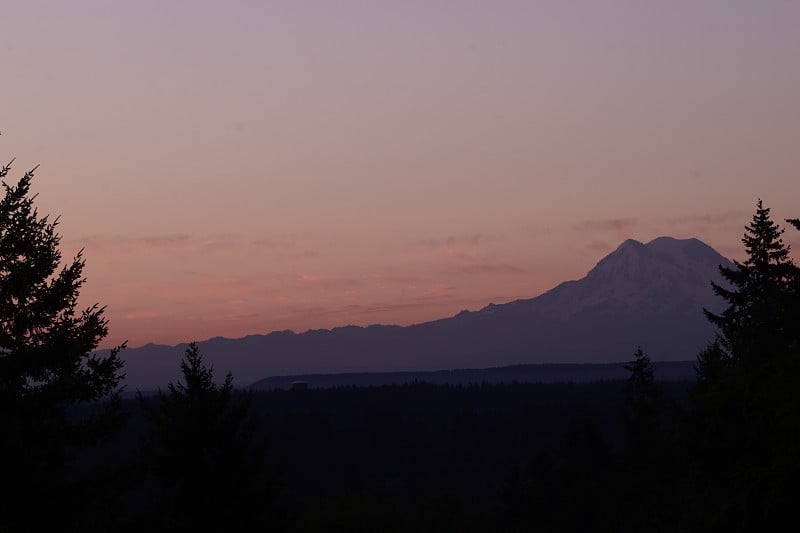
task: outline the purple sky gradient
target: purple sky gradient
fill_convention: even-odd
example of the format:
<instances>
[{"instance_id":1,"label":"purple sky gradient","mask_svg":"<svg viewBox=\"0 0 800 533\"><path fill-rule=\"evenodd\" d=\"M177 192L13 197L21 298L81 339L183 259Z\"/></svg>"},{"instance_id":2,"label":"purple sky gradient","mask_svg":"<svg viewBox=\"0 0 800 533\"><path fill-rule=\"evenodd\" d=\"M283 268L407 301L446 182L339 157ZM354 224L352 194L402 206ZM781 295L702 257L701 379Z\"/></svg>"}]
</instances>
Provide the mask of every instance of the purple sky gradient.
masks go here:
<instances>
[{"instance_id":1,"label":"purple sky gradient","mask_svg":"<svg viewBox=\"0 0 800 533\"><path fill-rule=\"evenodd\" d=\"M88 280L82 298L107 304L111 327L107 345L127 339L134 345L350 324L413 323L541 293L562 280L578 278L625 238L698 237L730 257L740 254L740 237L760 196L779 218L800 216L800 1L421 2L105 2L4 2L1 47L0 157L16 157L15 176L41 162L34 187L41 213L61 214L66 257L85 247Z\"/></svg>"}]
</instances>

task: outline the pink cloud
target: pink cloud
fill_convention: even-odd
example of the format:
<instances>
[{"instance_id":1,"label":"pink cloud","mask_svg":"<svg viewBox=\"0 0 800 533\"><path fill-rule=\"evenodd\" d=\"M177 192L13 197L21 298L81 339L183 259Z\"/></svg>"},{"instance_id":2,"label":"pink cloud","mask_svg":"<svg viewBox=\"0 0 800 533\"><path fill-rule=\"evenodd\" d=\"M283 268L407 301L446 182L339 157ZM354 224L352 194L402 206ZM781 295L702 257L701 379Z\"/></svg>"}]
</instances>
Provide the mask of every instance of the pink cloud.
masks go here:
<instances>
[{"instance_id":1,"label":"pink cloud","mask_svg":"<svg viewBox=\"0 0 800 533\"><path fill-rule=\"evenodd\" d=\"M351 287L359 285L360 281L354 278L346 277L319 275L301 275L297 280L299 286L304 287L317 287L329 289L334 288Z\"/></svg>"},{"instance_id":2,"label":"pink cloud","mask_svg":"<svg viewBox=\"0 0 800 533\"><path fill-rule=\"evenodd\" d=\"M452 273L475 274L502 274L506 275L511 274L523 274L528 273L527 269L515 265L499 263L477 263L473 264L466 264L449 268L448 271Z\"/></svg>"},{"instance_id":3,"label":"pink cloud","mask_svg":"<svg viewBox=\"0 0 800 533\"><path fill-rule=\"evenodd\" d=\"M585 245L586 250L593 253L600 252L609 252L614 248L606 242L600 241L591 241Z\"/></svg>"},{"instance_id":4,"label":"pink cloud","mask_svg":"<svg viewBox=\"0 0 800 533\"><path fill-rule=\"evenodd\" d=\"M212 322L220 321L225 322L250 321L258 318L260 313L241 313L239 314L228 314L219 316L215 315L210 317L206 317L204 320Z\"/></svg>"},{"instance_id":5,"label":"pink cloud","mask_svg":"<svg viewBox=\"0 0 800 533\"><path fill-rule=\"evenodd\" d=\"M588 220L571 225L573 230L581 232L602 232L609 231L622 232L634 228L640 222L634 218L608 218L610 219Z\"/></svg>"},{"instance_id":6,"label":"pink cloud","mask_svg":"<svg viewBox=\"0 0 800 533\"><path fill-rule=\"evenodd\" d=\"M275 235L258 238L250 241L250 244L257 246L268 248L278 248L285 249L296 248L301 242L310 240L313 236L313 234L307 233L289 233L285 234Z\"/></svg>"},{"instance_id":7,"label":"pink cloud","mask_svg":"<svg viewBox=\"0 0 800 533\"><path fill-rule=\"evenodd\" d=\"M93 235L70 241L71 244L82 245L89 249L102 250L115 250L134 251L161 248L166 248L183 247L192 244L193 238L187 234L165 234L167 235L136 237L124 236L111 236Z\"/></svg>"},{"instance_id":8,"label":"pink cloud","mask_svg":"<svg viewBox=\"0 0 800 533\"><path fill-rule=\"evenodd\" d=\"M197 244L205 250L209 251L233 248L242 244L235 235L225 234L226 235L211 236L200 239L198 239Z\"/></svg>"},{"instance_id":9,"label":"pink cloud","mask_svg":"<svg viewBox=\"0 0 800 533\"><path fill-rule=\"evenodd\" d=\"M446 286L442 287L431 287L425 290L424 295L417 297L416 300L426 300L446 298L450 298L455 292L457 288L453 286Z\"/></svg>"},{"instance_id":10,"label":"pink cloud","mask_svg":"<svg viewBox=\"0 0 800 533\"><path fill-rule=\"evenodd\" d=\"M449 249L457 247L477 247L488 241L494 240L497 238L486 234L474 233L473 234L459 235L452 236L436 239L430 239L417 242L423 246L436 249Z\"/></svg>"},{"instance_id":11,"label":"pink cloud","mask_svg":"<svg viewBox=\"0 0 800 533\"><path fill-rule=\"evenodd\" d=\"M422 278L417 274L409 270L384 270L382 271L377 271L369 273L366 277L377 281L399 283L412 283L420 281Z\"/></svg>"},{"instance_id":12,"label":"pink cloud","mask_svg":"<svg viewBox=\"0 0 800 533\"><path fill-rule=\"evenodd\" d=\"M669 225L685 225L706 224L719 225L733 222L745 224L749 220L747 211L742 210L731 210L726 212L695 215L690 215L675 217L664 218L662 221Z\"/></svg>"},{"instance_id":13,"label":"pink cloud","mask_svg":"<svg viewBox=\"0 0 800 533\"><path fill-rule=\"evenodd\" d=\"M114 235L88 235L78 239L72 239L68 243L96 250L104 250L132 252L159 249L190 248L206 251L211 251L235 248L252 247L267 248L287 252L296 248L299 243L299 237L295 235L279 236L278 237L249 240L240 235L230 233L199 235L193 235L185 233L142 236ZM303 250L294 254L298 257L316 257L319 253L313 250Z\"/></svg>"}]
</instances>

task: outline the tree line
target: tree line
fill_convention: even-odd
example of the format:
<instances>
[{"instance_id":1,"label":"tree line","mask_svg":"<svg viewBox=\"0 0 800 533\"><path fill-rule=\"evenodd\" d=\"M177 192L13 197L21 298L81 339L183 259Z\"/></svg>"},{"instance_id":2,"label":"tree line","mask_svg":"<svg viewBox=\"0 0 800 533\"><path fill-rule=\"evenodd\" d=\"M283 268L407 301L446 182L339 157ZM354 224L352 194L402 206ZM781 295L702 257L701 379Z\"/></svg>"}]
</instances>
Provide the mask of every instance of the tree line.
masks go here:
<instances>
[{"instance_id":1,"label":"tree line","mask_svg":"<svg viewBox=\"0 0 800 533\"><path fill-rule=\"evenodd\" d=\"M725 282L710 287L727 305L720 314L705 312L719 333L697 357L697 379L685 394L656 381L653 365L641 347L626 366L630 376L623 384L607 384L608 394L621 437L608 440L608 430L615 422L597 422L597 413L570 407L571 424L564 426L539 413L536 424L558 428L559 436L549 441L515 429L527 417L507 409L453 412L453 431L430 427L385 408L377 418L343 422L329 418L323 407L302 404L320 393L335 403L354 393L359 401L407 394L438 398L532 394L533 387L502 386L466 389L418 385L361 391L337 390L299 395L253 394L235 390L230 373L219 386L195 343L190 345L181 364L182 379L152 397L139 396L134 405L121 399L124 344L101 355L96 349L109 330L103 306L77 309L85 262L81 252L62 264L58 220L39 215L30 190L35 168L13 185L2 182L5 194L0 203L0 448L5 496L0 499L0 532L50 528L81 531L142 528L168 530L281 528L329 531L336 523L349 530L379 525L383 529L481 529L575 531L589 527L602 530L762 530L791 515L793 484L800 472L800 268L793 262L781 228L760 200L742 239L747 259L721 271ZM315 506L304 501L319 488L286 482L286 466L271 460L272 451L283 447L285 457L300 455L302 425L311 425L316 436L333 427L375 442L378 450L392 450L392 455L372 457L381 472L411 448L430 466L416 478L400 475L410 503L416 494L432 494L436 471L446 478L432 508L416 501L415 513L398 511L370 483L352 499L329 499ZM487 471L506 463L502 476L487 474L486 492L470 505L466 481L457 487L458 469L444 469L445 442L456 448L461 461L481 461L461 448L479 447L487 432L466 430L472 423L506 436L483 450L496 460ZM530 436L529 451L509 452L515 432ZM342 440L340 458L361 446L360 442ZM539 387L551 396L573 394L566 389ZM282 413L261 416L279 402L288 402ZM432 412L419 412L418 419L441 420ZM0 168L0 179L8 176L11 163ZM123 440L125 452L108 445ZM785 221L800 231L800 220Z\"/></svg>"}]
</instances>

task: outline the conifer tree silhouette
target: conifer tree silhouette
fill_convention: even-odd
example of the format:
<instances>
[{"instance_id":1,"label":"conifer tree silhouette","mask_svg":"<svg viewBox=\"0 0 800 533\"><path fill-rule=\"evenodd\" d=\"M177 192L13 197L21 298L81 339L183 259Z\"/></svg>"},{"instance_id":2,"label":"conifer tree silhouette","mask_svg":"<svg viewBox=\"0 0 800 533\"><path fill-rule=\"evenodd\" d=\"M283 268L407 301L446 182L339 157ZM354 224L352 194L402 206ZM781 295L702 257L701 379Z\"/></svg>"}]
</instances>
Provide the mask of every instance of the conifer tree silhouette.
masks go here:
<instances>
[{"instance_id":1,"label":"conifer tree silhouette","mask_svg":"<svg viewBox=\"0 0 800 533\"><path fill-rule=\"evenodd\" d=\"M649 357L639 347L634 354L634 359L623 367L631 373L625 383L625 397L623 411L623 418L629 437L629 450L635 463L641 462L647 455L657 435L662 409L661 400L662 394L655 382L655 374L653 365Z\"/></svg>"},{"instance_id":2,"label":"conifer tree silhouette","mask_svg":"<svg viewBox=\"0 0 800 533\"><path fill-rule=\"evenodd\" d=\"M85 263L81 252L61 267L60 236L56 231L58 221L38 214L30 189L35 167L13 185L2 182L5 193L0 202L0 452L3 482L8 489L0 500L0 530L32 527L30 522L34 516L39 526L45 526L49 520L68 521L70 513L76 512L78 493L70 487L66 472L75 451L85 444L95 442L110 429L115 418L122 364L118 353L122 345L104 356L94 352L107 333L107 321L103 316L104 308L96 304L81 311L77 309L79 292L85 281L83 274ZM0 178L5 178L11 169L11 162L0 169ZM51 507L43 514L40 507L45 500Z\"/></svg>"},{"instance_id":3,"label":"conifer tree silhouette","mask_svg":"<svg viewBox=\"0 0 800 533\"><path fill-rule=\"evenodd\" d=\"M270 488L263 473L264 440L255 436L255 425L250 413L249 395L236 396L233 386L233 377L229 372L222 385L217 387L213 379L213 367L205 365L197 344L190 343L180 366L184 382L169 383L167 392L159 391L155 405L139 393L139 400L151 424L151 429L143 443L143 457L159 488L158 501L151 518L162 527L174 530L233 529L258 525L262 519Z\"/></svg>"},{"instance_id":4,"label":"conifer tree silhouette","mask_svg":"<svg viewBox=\"0 0 800 533\"><path fill-rule=\"evenodd\" d=\"M784 232L770 217L770 211L759 199L756 211L742 239L748 257L742 262L734 261L734 268L719 267L728 286L712 283L713 289L728 305L719 315L705 310L706 316L718 329L717 339L699 355L697 366L698 382L693 391L695 467L710 485L701 489L708 495L709 516L724 517L727 525L747 529L770 528L789 507L788 488L800 472L798 429L800 425L800 397L796 392L800 369L800 350L798 346L800 298L800 271L790 257L790 248L781 237Z\"/></svg>"},{"instance_id":5,"label":"conifer tree silhouette","mask_svg":"<svg viewBox=\"0 0 800 533\"><path fill-rule=\"evenodd\" d=\"M790 250L781 237L784 232L770 217L770 209L763 206L762 200L758 200L756 212L743 237L747 259L743 262L734 261L734 268L721 266L720 271L724 279L730 284L730 288L712 282L713 291L729 305L722 313L716 314L704 309L708 320L719 328L715 358L718 354L722 361L729 360L734 365L757 366L762 359L783 350L795 332L789 312L795 302L788 289L798 270L789 255Z\"/></svg>"}]
</instances>

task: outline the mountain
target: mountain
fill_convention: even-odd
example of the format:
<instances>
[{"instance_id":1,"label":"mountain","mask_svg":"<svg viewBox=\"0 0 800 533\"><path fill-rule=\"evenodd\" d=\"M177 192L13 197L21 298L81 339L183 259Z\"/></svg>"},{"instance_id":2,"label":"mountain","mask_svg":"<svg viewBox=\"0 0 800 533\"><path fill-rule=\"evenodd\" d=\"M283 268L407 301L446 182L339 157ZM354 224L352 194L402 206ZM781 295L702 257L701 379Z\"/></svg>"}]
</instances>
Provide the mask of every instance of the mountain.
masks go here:
<instances>
[{"instance_id":1,"label":"mountain","mask_svg":"<svg viewBox=\"0 0 800 533\"><path fill-rule=\"evenodd\" d=\"M214 338L200 343L201 352L220 374L232 370L236 384L243 386L264 377L280 375L415 371L494 367L538 363L602 363L628 360L639 345L656 361L691 360L713 337L714 331L703 315L703 307L718 311L720 304L708 282L722 282L717 266L733 264L700 240L660 237L645 244L629 239L602 260L582 279L563 283L539 296L499 305L491 304L477 311L463 311L452 317L404 327L376 325L366 327L350 326L299 333L282 331L236 339ZM178 364L187 345L163 346L151 345L123 351L128 388L151 389L178 377Z\"/></svg>"}]
</instances>

